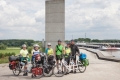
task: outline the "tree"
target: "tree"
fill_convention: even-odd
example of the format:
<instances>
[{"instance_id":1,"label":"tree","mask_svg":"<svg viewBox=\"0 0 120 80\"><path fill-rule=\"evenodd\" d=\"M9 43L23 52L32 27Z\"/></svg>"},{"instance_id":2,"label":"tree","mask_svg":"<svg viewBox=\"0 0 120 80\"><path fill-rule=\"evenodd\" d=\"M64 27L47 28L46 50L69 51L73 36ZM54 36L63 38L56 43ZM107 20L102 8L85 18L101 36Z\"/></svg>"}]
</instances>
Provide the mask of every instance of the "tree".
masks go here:
<instances>
[{"instance_id":1,"label":"tree","mask_svg":"<svg viewBox=\"0 0 120 80\"><path fill-rule=\"evenodd\" d=\"M0 50L5 50L7 46L2 43L0 43Z\"/></svg>"}]
</instances>

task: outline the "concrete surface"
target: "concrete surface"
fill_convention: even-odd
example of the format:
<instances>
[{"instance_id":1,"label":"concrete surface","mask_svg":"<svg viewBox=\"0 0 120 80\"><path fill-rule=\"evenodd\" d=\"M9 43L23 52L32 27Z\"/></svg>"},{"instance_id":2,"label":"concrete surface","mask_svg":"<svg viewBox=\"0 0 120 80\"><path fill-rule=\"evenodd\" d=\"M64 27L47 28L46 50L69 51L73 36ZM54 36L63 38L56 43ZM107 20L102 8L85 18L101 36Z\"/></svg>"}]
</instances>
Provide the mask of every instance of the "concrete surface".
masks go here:
<instances>
[{"instance_id":1,"label":"concrete surface","mask_svg":"<svg viewBox=\"0 0 120 80\"><path fill-rule=\"evenodd\" d=\"M56 44L57 46L57 42L60 38L62 41L65 41L65 0L47 0L45 6L46 4L46 10L45 8L46 13L45 18L46 16L45 23L45 42L46 40L45 44L50 43L52 43L52 48L55 48Z\"/></svg>"},{"instance_id":2,"label":"concrete surface","mask_svg":"<svg viewBox=\"0 0 120 80\"><path fill-rule=\"evenodd\" d=\"M85 50L80 50L81 52L86 53L88 58L90 62L90 65L86 68L88 69L84 72L86 73L75 73L77 74L72 73L68 75L66 75L62 77L55 77L54 75L51 77L42 77L41 80L120 80L120 63L108 61L100 60L96 57L96 54L94 54ZM8 70L10 69L6 66L9 64L1 64L0 67L0 80L9 80L7 79L12 80L31 80L30 74L31 75L30 73L29 76L25 77L22 76L22 72L20 75L21 76L15 76L13 75L11 70ZM34 80L39 80L37 79L31 79Z\"/></svg>"},{"instance_id":3,"label":"concrete surface","mask_svg":"<svg viewBox=\"0 0 120 80\"><path fill-rule=\"evenodd\" d=\"M87 48L81 48L84 49L95 54L97 54L95 55L99 58L98 59L111 61L120 62L120 58L119 58L112 56L110 56L112 55L105 52L102 52L101 50L101 52L95 49Z\"/></svg>"},{"instance_id":4,"label":"concrete surface","mask_svg":"<svg viewBox=\"0 0 120 80\"><path fill-rule=\"evenodd\" d=\"M100 51L104 56L114 57L113 56L113 55L108 52Z\"/></svg>"}]
</instances>

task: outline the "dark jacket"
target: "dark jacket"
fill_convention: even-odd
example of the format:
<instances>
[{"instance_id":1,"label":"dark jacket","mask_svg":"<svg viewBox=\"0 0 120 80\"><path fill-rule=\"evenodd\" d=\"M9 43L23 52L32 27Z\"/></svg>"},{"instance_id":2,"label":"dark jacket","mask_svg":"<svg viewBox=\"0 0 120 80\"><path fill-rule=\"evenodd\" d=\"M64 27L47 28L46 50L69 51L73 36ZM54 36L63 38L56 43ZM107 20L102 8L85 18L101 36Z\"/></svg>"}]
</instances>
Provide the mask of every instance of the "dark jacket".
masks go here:
<instances>
[{"instance_id":1,"label":"dark jacket","mask_svg":"<svg viewBox=\"0 0 120 80\"><path fill-rule=\"evenodd\" d=\"M73 56L76 54L77 51L79 54L79 50L77 46L75 45L70 45L72 57Z\"/></svg>"}]
</instances>

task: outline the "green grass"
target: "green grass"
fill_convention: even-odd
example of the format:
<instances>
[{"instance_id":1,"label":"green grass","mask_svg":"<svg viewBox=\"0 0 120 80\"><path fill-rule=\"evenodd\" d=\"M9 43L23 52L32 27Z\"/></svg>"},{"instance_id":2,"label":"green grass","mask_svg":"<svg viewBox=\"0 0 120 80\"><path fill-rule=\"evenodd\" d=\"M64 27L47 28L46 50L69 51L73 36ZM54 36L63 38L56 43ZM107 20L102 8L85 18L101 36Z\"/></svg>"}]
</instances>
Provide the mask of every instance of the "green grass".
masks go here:
<instances>
[{"instance_id":1,"label":"green grass","mask_svg":"<svg viewBox=\"0 0 120 80\"><path fill-rule=\"evenodd\" d=\"M7 47L7 49L20 49L20 47Z\"/></svg>"},{"instance_id":2,"label":"green grass","mask_svg":"<svg viewBox=\"0 0 120 80\"><path fill-rule=\"evenodd\" d=\"M5 63L9 63L9 62L8 58L10 57L4 57L6 58L1 58L0 60L0 64ZM30 53L29 56L31 60L32 55Z\"/></svg>"},{"instance_id":3,"label":"green grass","mask_svg":"<svg viewBox=\"0 0 120 80\"><path fill-rule=\"evenodd\" d=\"M0 53L10 53L14 52L15 54L19 54L20 50L21 49L14 49L10 48L12 49L0 50Z\"/></svg>"},{"instance_id":4,"label":"green grass","mask_svg":"<svg viewBox=\"0 0 120 80\"><path fill-rule=\"evenodd\" d=\"M0 53L5 53L3 54L7 53L11 53L14 52L15 54L19 54L21 49L17 47L10 47L5 50L0 50ZM3 63L8 63L9 61L8 62L8 57L5 57L0 59L0 64ZM31 54L29 54L30 59L31 58Z\"/></svg>"}]
</instances>

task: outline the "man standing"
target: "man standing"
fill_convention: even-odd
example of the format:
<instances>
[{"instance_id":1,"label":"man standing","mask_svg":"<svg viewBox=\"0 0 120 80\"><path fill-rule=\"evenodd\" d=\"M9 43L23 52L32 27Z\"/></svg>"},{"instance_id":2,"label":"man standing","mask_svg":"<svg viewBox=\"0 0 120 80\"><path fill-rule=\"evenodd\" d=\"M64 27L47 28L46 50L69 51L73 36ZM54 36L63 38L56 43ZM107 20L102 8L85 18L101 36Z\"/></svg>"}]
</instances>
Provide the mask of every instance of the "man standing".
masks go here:
<instances>
[{"instance_id":1,"label":"man standing","mask_svg":"<svg viewBox=\"0 0 120 80\"><path fill-rule=\"evenodd\" d=\"M78 52L78 56L80 52L78 48L75 44L74 40L71 40L71 46L70 44L71 52L71 56L74 56L74 62L76 65L76 55Z\"/></svg>"},{"instance_id":2,"label":"man standing","mask_svg":"<svg viewBox=\"0 0 120 80\"><path fill-rule=\"evenodd\" d=\"M62 61L64 50L64 48L61 43L61 40L58 40L58 45L56 45L55 49L56 61L58 65L59 61L59 59L61 63Z\"/></svg>"}]
</instances>

